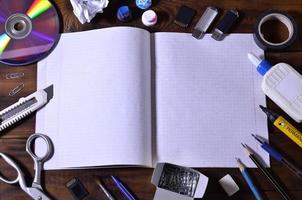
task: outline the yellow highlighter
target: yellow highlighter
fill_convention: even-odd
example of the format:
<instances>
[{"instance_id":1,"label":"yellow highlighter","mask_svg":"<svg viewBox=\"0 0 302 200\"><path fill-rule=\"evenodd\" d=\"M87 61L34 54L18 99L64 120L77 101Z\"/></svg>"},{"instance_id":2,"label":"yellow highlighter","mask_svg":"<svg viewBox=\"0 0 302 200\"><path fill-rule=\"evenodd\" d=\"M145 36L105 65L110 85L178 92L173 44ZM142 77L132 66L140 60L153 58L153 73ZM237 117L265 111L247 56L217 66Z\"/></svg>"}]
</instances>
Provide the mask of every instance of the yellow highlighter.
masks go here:
<instances>
[{"instance_id":1,"label":"yellow highlighter","mask_svg":"<svg viewBox=\"0 0 302 200\"><path fill-rule=\"evenodd\" d=\"M285 119L280 115L271 111L268 109L260 105L260 107L265 114L266 112L266 114L271 122L273 122L274 126L275 126L285 134L293 141L302 148L302 133L298 130Z\"/></svg>"}]
</instances>

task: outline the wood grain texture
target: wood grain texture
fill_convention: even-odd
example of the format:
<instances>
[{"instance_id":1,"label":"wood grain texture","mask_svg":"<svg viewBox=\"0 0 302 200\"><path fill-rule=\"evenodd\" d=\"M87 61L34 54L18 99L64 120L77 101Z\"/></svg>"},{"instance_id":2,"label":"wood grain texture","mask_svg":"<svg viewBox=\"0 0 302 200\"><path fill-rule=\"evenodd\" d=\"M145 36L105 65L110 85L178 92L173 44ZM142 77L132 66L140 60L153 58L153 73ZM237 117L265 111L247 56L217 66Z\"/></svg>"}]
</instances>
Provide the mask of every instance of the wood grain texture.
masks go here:
<instances>
[{"instance_id":1,"label":"wood grain texture","mask_svg":"<svg viewBox=\"0 0 302 200\"><path fill-rule=\"evenodd\" d=\"M221 13L228 9L238 9L242 16L240 21L233 31L240 33L248 33L252 32L257 16L262 12L269 9L276 9L289 12L295 19L300 28L302 24L302 1L292 0L199 0L189 0L185 1L177 0L153 0L154 5L153 9L159 14L159 22L156 26L146 29L152 32L163 31L174 32L191 32L194 25L207 6L212 5L220 8ZM108 178L111 175L116 175L128 186L138 199L149 200L153 198L155 188L150 182L152 173L152 169L137 168L127 168L121 169L110 168L106 169L46 171L44 175L44 187L52 198L58 200L68 200L72 198L65 186L70 179L76 176L82 181L90 193L85 199L89 200L106 199L103 193L99 190L94 182L94 177L102 177L108 187L118 199L123 199L119 192ZM133 26L145 28L140 21L141 11L135 8L134 1L112 0L108 8L106 8L104 13L99 15L89 24L81 25L74 15L69 0L56 0L55 2L60 12L62 23L62 32L70 32L81 31L114 26ZM249 189L237 169L217 168L202 168L198 170L210 178L209 186L204 199L209 200L239 199L250 200L254 199ZM10 67L0 64L0 110L18 100L22 96L28 95L36 90L36 65L24 67ZM15 158L25 171L29 184L33 176L33 162L29 156L25 151L25 145L26 139L30 134L34 132L35 123L35 116L30 116L25 120L6 131L4 135L0 137L0 151L8 154ZM302 168L302 158L301 149L270 124L269 126L270 138L271 143L286 155L292 161ZM280 53L275 53L267 52L267 57L274 63L281 62L287 62L293 66L302 73L301 62L302 64L302 45L300 37L301 31L300 29L298 38L293 46L284 52ZM271 171L278 176L294 199L298 200L302 199L302 181L293 176L286 168L279 163L272 160L272 166ZM198 17L195 17L191 26L187 29L179 27L173 23L177 10L183 4L196 9ZM272 200L276 200L281 199L279 195L257 169L252 169L251 174L267 199ZM5 184L0 181L0 199L7 200L23 199L24 200L30 199L19 187ZM240 187L240 192L229 199L217 182L217 181L227 173L231 174L237 182ZM115 14L118 7L129 3L134 12L134 19L129 23L122 23L117 20ZM9 97L7 93L20 82L26 83L24 90L14 97ZM25 72L25 77L20 80L5 80L3 75L13 72ZM2 174L13 178L14 172L4 162L0 160L0 170ZM270 108L290 118L271 101L267 100ZM290 120L290 121L302 131L302 124L298 124Z\"/></svg>"}]
</instances>

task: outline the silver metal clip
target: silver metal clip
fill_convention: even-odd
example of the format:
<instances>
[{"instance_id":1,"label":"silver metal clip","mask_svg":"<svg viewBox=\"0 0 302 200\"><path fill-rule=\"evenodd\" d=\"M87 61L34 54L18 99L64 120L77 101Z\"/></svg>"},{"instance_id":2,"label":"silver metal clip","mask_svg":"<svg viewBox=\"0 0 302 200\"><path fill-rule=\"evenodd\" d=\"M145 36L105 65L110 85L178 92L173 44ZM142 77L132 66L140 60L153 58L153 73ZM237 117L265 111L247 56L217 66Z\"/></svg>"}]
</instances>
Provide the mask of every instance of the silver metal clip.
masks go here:
<instances>
[{"instance_id":1,"label":"silver metal clip","mask_svg":"<svg viewBox=\"0 0 302 200\"><path fill-rule=\"evenodd\" d=\"M24 89L25 85L24 83L21 83L9 92L9 96L14 96L20 92L20 91Z\"/></svg>"},{"instance_id":2,"label":"silver metal clip","mask_svg":"<svg viewBox=\"0 0 302 200\"><path fill-rule=\"evenodd\" d=\"M14 73L6 74L5 77L7 79L16 79L24 77L25 74L22 72L18 73Z\"/></svg>"}]
</instances>

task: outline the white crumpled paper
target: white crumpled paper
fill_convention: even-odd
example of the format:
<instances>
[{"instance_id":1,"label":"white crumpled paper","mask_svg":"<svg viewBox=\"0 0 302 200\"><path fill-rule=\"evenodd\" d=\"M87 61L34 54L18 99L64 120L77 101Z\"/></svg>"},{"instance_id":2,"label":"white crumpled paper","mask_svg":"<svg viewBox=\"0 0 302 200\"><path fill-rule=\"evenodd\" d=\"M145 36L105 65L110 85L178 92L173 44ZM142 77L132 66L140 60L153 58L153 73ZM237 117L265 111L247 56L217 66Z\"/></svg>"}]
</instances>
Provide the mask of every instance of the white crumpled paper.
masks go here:
<instances>
[{"instance_id":1,"label":"white crumpled paper","mask_svg":"<svg viewBox=\"0 0 302 200\"><path fill-rule=\"evenodd\" d=\"M107 7L109 3L109 0L70 0L72 5L74 9L74 13L82 24L83 24L87 22L89 23L95 16L98 13L103 13L103 9Z\"/></svg>"}]
</instances>

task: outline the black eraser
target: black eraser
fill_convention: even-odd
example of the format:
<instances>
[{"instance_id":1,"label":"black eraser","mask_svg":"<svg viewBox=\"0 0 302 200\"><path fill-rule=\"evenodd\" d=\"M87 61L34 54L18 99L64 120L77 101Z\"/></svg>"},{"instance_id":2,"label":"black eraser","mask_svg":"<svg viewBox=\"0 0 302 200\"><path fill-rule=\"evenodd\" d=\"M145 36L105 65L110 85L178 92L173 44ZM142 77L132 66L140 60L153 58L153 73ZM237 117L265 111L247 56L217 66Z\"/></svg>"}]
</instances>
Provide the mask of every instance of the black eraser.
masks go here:
<instances>
[{"instance_id":1,"label":"black eraser","mask_svg":"<svg viewBox=\"0 0 302 200\"><path fill-rule=\"evenodd\" d=\"M188 27L192 21L196 13L197 12L193 9L186 6L181 6L180 9L179 9L175 19L174 22L175 23L180 26L183 27Z\"/></svg>"},{"instance_id":2,"label":"black eraser","mask_svg":"<svg viewBox=\"0 0 302 200\"><path fill-rule=\"evenodd\" d=\"M71 194L74 200L81 200L88 195L88 191L87 190L78 178L74 178L67 182L66 185L66 186Z\"/></svg>"}]
</instances>

